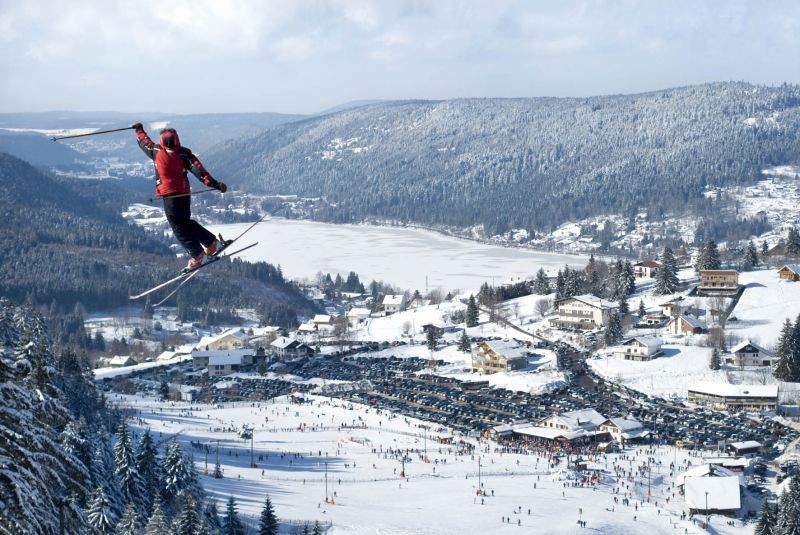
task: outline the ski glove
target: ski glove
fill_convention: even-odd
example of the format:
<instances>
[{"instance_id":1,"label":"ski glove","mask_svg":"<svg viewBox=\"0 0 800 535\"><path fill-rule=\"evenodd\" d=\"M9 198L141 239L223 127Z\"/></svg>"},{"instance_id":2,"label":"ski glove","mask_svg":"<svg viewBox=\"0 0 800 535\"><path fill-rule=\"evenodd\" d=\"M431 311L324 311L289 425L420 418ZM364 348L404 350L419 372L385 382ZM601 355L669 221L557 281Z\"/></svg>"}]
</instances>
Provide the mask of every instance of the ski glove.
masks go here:
<instances>
[{"instance_id":1,"label":"ski glove","mask_svg":"<svg viewBox=\"0 0 800 535\"><path fill-rule=\"evenodd\" d=\"M223 182L217 182L215 186L221 193L225 193L227 190L227 185Z\"/></svg>"},{"instance_id":2,"label":"ski glove","mask_svg":"<svg viewBox=\"0 0 800 535\"><path fill-rule=\"evenodd\" d=\"M136 131L143 130L143 125L141 122L137 122L130 126Z\"/></svg>"}]
</instances>

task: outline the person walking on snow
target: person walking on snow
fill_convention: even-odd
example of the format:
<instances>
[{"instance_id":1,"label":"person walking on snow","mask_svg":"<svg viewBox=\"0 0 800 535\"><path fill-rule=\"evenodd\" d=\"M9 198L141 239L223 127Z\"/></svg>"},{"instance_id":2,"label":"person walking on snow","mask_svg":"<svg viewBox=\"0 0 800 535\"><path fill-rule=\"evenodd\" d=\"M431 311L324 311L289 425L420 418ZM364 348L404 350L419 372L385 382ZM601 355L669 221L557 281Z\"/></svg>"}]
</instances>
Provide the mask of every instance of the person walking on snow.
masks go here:
<instances>
[{"instance_id":1,"label":"person walking on snow","mask_svg":"<svg viewBox=\"0 0 800 535\"><path fill-rule=\"evenodd\" d=\"M135 131L139 147L154 162L156 174L156 195L163 199L165 214L176 238L189 254L190 258L186 269L194 269L201 265L205 256L210 256L215 254L220 243L215 235L191 218L190 185L187 175L188 170L208 187L216 189L223 193L227 191L226 183L216 181L189 148L181 146L177 131L172 128L165 128L160 133L160 143L154 143L144 130L142 123L135 123L132 127Z\"/></svg>"}]
</instances>

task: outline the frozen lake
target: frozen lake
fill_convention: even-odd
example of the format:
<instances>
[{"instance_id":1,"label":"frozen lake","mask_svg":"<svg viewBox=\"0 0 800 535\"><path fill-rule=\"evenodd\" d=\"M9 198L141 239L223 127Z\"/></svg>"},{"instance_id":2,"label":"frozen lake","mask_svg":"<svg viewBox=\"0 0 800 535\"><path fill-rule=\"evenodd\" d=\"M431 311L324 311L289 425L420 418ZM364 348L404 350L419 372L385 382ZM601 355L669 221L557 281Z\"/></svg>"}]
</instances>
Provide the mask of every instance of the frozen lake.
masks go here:
<instances>
[{"instance_id":1,"label":"frozen lake","mask_svg":"<svg viewBox=\"0 0 800 535\"><path fill-rule=\"evenodd\" d=\"M424 291L427 279L429 288L440 288L446 291L457 289L476 289L484 282L500 283L512 277L531 277L540 267L553 272L565 265L584 267L588 257L538 252L529 250L501 247L453 238L421 229L359 225L340 225L296 220L270 219L260 224L243 239L243 244L259 241L257 246L241 255L244 259L279 264L289 278L314 278L318 272L347 275L351 271L356 272L365 285L372 280L380 280L405 289ZM214 232L222 232L225 237L233 237L247 227L246 223L214 226Z\"/></svg>"}]
</instances>

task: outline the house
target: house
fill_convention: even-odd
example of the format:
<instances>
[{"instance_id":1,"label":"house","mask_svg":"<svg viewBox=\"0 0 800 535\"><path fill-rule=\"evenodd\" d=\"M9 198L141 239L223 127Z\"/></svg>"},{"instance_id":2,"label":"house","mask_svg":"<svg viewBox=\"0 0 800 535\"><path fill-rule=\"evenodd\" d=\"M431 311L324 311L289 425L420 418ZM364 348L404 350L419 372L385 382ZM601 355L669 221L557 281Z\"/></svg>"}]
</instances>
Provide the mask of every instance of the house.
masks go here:
<instances>
[{"instance_id":1,"label":"house","mask_svg":"<svg viewBox=\"0 0 800 535\"><path fill-rule=\"evenodd\" d=\"M657 271L661 264L655 261L649 260L634 264L634 273L636 278L652 278L656 276Z\"/></svg>"},{"instance_id":2,"label":"house","mask_svg":"<svg viewBox=\"0 0 800 535\"><path fill-rule=\"evenodd\" d=\"M779 277L781 280L785 280L789 281L796 282L800 280L800 264L787 264L782 267L778 272Z\"/></svg>"},{"instance_id":3,"label":"house","mask_svg":"<svg viewBox=\"0 0 800 535\"><path fill-rule=\"evenodd\" d=\"M529 442L550 444L567 442L576 443L595 439L607 433L599 428L607 419L592 408L584 410L574 411L553 415L540 421L538 425L521 427L513 430L515 437Z\"/></svg>"},{"instance_id":4,"label":"house","mask_svg":"<svg viewBox=\"0 0 800 535\"><path fill-rule=\"evenodd\" d=\"M721 477L685 477L684 492L685 500L690 514L710 513L731 515L737 513L742 505L742 492L740 486L740 479L736 476L725 476Z\"/></svg>"},{"instance_id":5,"label":"house","mask_svg":"<svg viewBox=\"0 0 800 535\"><path fill-rule=\"evenodd\" d=\"M763 448L763 444L753 440L743 441L732 443L727 446L728 450L736 455L743 456L751 455L760 453Z\"/></svg>"},{"instance_id":6,"label":"house","mask_svg":"<svg viewBox=\"0 0 800 535\"><path fill-rule=\"evenodd\" d=\"M187 401L192 402L198 399L201 390L199 387L187 385L179 385L178 392L179 390L181 401Z\"/></svg>"},{"instance_id":7,"label":"house","mask_svg":"<svg viewBox=\"0 0 800 535\"><path fill-rule=\"evenodd\" d=\"M562 299L557 302L558 317L550 320L551 325L557 328L578 329L592 329L604 326L608 324L612 312L618 308L617 304L589 294L585 294Z\"/></svg>"},{"instance_id":8,"label":"house","mask_svg":"<svg viewBox=\"0 0 800 535\"><path fill-rule=\"evenodd\" d=\"M752 366L772 366L776 361L774 354L770 351L746 339L730 350L731 356L727 359L729 363L739 367Z\"/></svg>"},{"instance_id":9,"label":"house","mask_svg":"<svg viewBox=\"0 0 800 535\"><path fill-rule=\"evenodd\" d=\"M611 436L613 440L621 444L638 440L644 438L650 434L650 430L646 429L640 421L630 415L623 418L612 418L608 419L600 425L600 430L606 432Z\"/></svg>"},{"instance_id":10,"label":"house","mask_svg":"<svg viewBox=\"0 0 800 535\"><path fill-rule=\"evenodd\" d=\"M663 314L670 318L674 318L680 316L683 311L683 307L682 298L678 298L658 305L661 310Z\"/></svg>"},{"instance_id":11,"label":"house","mask_svg":"<svg viewBox=\"0 0 800 535\"><path fill-rule=\"evenodd\" d=\"M706 332L708 329L706 324L691 314L683 314L671 320L668 328L670 333L675 335L688 334L700 334Z\"/></svg>"},{"instance_id":12,"label":"house","mask_svg":"<svg viewBox=\"0 0 800 535\"><path fill-rule=\"evenodd\" d=\"M208 357L208 364L207 368L209 377L225 376L240 371L243 364L243 357L241 354L231 353L222 353L218 354L214 354Z\"/></svg>"},{"instance_id":13,"label":"house","mask_svg":"<svg viewBox=\"0 0 800 535\"><path fill-rule=\"evenodd\" d=\"M395 295L390 294L385 296L382 303L383 305L384 311L387 315L399 312L405 309L405 295L401 294Z\"/></svg>"},{"instance_id":14,"label":"house","mask_svg":"<svg viewBox=\"0 0 800 535\"><path fill-rule=\"evenodd\" d=\"M355 307L350 309L347 313L347 319L354 325L359 324L363 322L370 317L370 310L366 308L357 308Z\"/></svg>"},{"instance_id":15,"label":"house","mask_svg":"<svg viewBox=\"0 0 800 535\"><path fill-rule=\"evenodd\" d=\"M723 270L700 270L700 283L698 289L704 291L737 290L739 286L738 281L739 273L735 270Z\"/></svg>"},{"instance_id":16,"label":"house","mask_svg":"<svg viewBox=\"0 0 800 535\"><path fill-rule=\"evenodd\" d=\"M118 368L132 366L139 364L136 360L129 356L114 356L109 362L110 368Z\"/></svg>"},{"instance_id":17,"label":"house","mask_svg":"<svg viewBox=\"0 0 800 535\"><path fill-rule=\"evenodd\" d=\"M738 385L705 381L701 381L691 386L688 390L687 402L700 406L707 406L718 410L737 411L770 411L776 409L778 398L778 385Z\"/></svg>"},{"instance_id":18,"label":"house","mask_svg":"<svg viewBox=\"0 0 800 535\"><path fill-rule=\"evenodd\" d=\"M430 305L432 301L430 299L426 299L421 297L414 297L408 305L408 308L417 308Z\"/></svg>"},{"instance_id":19,"label":"house","mask_svg":"<svg viewBox=\"0 0 800 535\"><path fill-rule=\"evenodd\" d=\"M216 336L211 336L203 337L195 347L204 350L224 350L244 347L247 343L249 336L241 331L241 329L229 329Z\"/></svg>"},{"instance_id":20,"label":"house","mask_svg":"<svg viewBox=\"0 0 800 535\"><path fill-rule=\"evenodd\" d=\"M325 326L332 326L333 322L333 317L328 314L318 314L313 318L312 323L319 328Z\"/></svg>"},{"instance_id":21,"label":"house","mask_svg":"<svg viewBox=\"0 0 800 535\"><path fill-rule=\"evenodd\" d=\"M244 365L252 365L255 353L254 349L246 348L241 349L215 350L196 350L191 351L193 370L198 371L210 366L212 357L222 357L235 363L239 366Z\"/></svg>"},{"instance_id":22,"label":"house","mask_svg":"<svg viewBox=\"0 0 800 535\"><path fill-rule=\"evenodd\" d=\"M312 321L308 321L301 323L298 327L297 331L302 334L310 334L314 333L318 331L318 326Z\"/></svg>"},{"instance_id":23,"label":"house","mask_svg":"<svg viewBox=\"0 0 800 535\"><path fill-rule=\"evenodd\" d=\"M669 317L660 311L646 313L640 322L640 326L643 325L650 327L659 327L663 325L669 321Z\"/></svg>"},{"instance_id":24,"label":"house","mask_svg":"<svg viewBox=\"0 0 800 535\"><path fill-rule=\"evenodd\" d=\"M270 344L270 348L274 351L277 357L281 359L288 358L293 358L307 356L314 353L313 348L291 337L279 337Z\"/></svg>"},{"instance_id":25,"label":"house","mask_svg":"<svg viewBox=\"0 0 800 535\"><path fill-rule=\"evenodd\" d=\"M472 350L472 371L486 374L490 374L502 371L510 371L525 368L528 363L528 351L525 346L516 342L507 340L505 341L487 341L479 342L476 347Z\"/></svg>"},{"instance_id":26,"label":"house","mask_svg":"<svg viewBox=\"0 0 800 535\"><path fill-rule=\"evenodd\" d=\"M570 431L575 431L579 429L583 429L589 431L597 431L608 420L594 409L584 409L564 413L551 415L540 422L540 426L544 427Z\"/></svg>"},{"instance_id":27,"label":"house","mask_svg":"<svg viewBox=\"0 0 800 535\"><path fill-rule=\"evenodd\" d=\"M435 323L431 323L429 324L423 324L422 329L423 333L428 334L428 332L432 332L435 337L440 337L444 335L446 328L443 324Z\"/></svg>"},{"instance_id":28,"label":"house","mask_svg":"<svg viewBox=\"0 0 800 535\"><path fill-rule=\"evenodd\" d=\"M658 338L647 336L637 336L629 339L621 343L614 351L614 356L625 360L642 361L648 361L661 355L661 349L662 341Z\"/></svg>"},{"instance_id":29,"label":"house","mask_svg":"<svg viewBox=\"0 0 800 535\"><path fill-rule=\"evenodd\" d=\"M685 472L678 474L675 480L675 485L682 493L687 480L691 478L709 478L732 477L736 478L741 484L744 480L738 474L716 462L704 462L706 463L687 469Z\"/></svg>"}]
</instances>

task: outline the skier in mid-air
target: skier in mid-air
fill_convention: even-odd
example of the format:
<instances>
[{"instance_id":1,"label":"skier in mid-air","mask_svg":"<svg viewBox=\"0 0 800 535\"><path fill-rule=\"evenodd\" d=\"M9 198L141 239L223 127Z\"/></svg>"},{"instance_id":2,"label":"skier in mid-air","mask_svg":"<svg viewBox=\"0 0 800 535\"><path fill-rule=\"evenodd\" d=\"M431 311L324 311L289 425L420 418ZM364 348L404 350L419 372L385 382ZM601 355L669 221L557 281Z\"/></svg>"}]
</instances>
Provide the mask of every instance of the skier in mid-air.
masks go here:
<instances>
[{"instance_id":1,"label":"skier in mid-air","mask_svg":"<svg viewBox=\"0 0 800 535\"><path fill-rule=\"evenodd\" d=\"M144 130L142 123L136 123L131 127L135 130L139 146L154 163L156 172L156 195L163 199L165 214L176 238L191 256L186 269L192 270L202 265L204 258L216 254L219 246L224 246L210 231L191 218L190 185L187 175L188 170L210 188L214 188L225 194L227 190L226 183L216 181L206 170L190 149L181 146L177 132L172 128L165 128L160 133L160 143L154 143Z\"/></svg>"}]
</instances>

